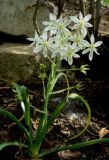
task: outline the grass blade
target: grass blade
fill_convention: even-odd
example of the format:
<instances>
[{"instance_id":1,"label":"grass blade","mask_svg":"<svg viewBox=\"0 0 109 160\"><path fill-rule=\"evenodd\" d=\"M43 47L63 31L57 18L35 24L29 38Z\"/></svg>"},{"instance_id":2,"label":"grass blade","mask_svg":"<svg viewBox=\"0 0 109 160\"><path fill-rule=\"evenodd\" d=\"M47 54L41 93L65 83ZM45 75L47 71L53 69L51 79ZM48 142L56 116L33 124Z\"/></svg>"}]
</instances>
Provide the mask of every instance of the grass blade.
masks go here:
<instances>
[{"instance_id":1,"label":"grass blade","mask_svg":"<svg viewBox=\"0 0 109 160\"><path fill-rule=\"evenodd\" d=\"M12 146L17 146L29 148L28 147L27 145L14 141L16 142L4 142L0 144L0 151L4 149L5 147Z\"/></svg>"},{"instance_id":2,"label":"grass blade","mask_svg":"<svg viewBox=\"0 0 109 160\"><path fill-rule=\"evenodd\" d=\"M88 141L82 142L75 144L67 145L60 147L58 147L44 151L41 151L43 152L39 154L39 157L44 157L44 156L52 153L61 151L70 149L75 150L85 147L86 147L97 144L98 143L109 143L109 138L104 138L102 139L97 139Z\"/></svg>"},{"instance_id":3,"label":"grass blade","mask_svg":"<svg viewBox=\"0 0 109 160\"><path fill-rule=\"evenodd\" d=\"M32 146L32 140L30 135L28 131L19 121L13 114L9 112L2 108L0 108L0 114L1 114L8 117L17 124L18 127L24 132L27 137L27 140L30 146Z\"/></svg>"}]
</instances>

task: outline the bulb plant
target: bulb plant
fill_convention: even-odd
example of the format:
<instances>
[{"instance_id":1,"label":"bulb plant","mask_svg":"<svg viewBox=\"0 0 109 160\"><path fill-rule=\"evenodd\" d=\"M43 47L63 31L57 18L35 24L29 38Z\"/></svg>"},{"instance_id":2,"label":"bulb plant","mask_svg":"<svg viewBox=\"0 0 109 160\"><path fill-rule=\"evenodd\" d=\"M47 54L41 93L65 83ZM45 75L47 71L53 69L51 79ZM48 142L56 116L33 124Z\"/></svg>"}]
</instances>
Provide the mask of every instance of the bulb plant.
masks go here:
<instances>
[{"instance_id":1,"label":"bulb plant","mask_svg":"<svg viewBox=\"0 0 109 160\"><path fill-rule=\"evenodd\" d=\"M4 149L5 147L13 145L15 146L26 147L28 155L31 159L40 159L47 155L52 153L69 149L77 149L98 143L105 142L109 142L109 138L90 140L90 141L75 143L77 144L71 144L46 150L41 150L41 147L46 135L48 132L54 121L60 114L62 110L70 99L79 99L83 103L86 108L88 116L86 124L81 132L74 136L73 135L68 138L67 137L67 141L78 137L82 135L86 130L90 124L91 114L90 108L88 104L84 98L79 95L75 93L71 93L71 89L76 86L70 87L68 79L64 71L59 68L59 64L63 59L67 61L69 65L73 65L75 58L80 58L81 54L89 54L89 60L92 61L95 52L98 56L97 48L103 43L101 41L95 42L94 35L92 34L89 42L85 39L87 34L87 28L93 26L88 22L92 15L88 15L84 17L80 11L79 17L75 16L71 16L69 19L61 17L56 20L56 16L50 13L49 18L50 16L50 22L42 22L45 27L40 35L35 31L35 38L27 38L32 42L30 46L33 47L33 52L36 54L42 54L47 61L50 61L50 67L51 67L49 75L47 84L45 86L45 68L44 64L40 65L40 68L42 72L40 75L43 83L43 94L44 100L43 105L41 110L37 109L38 112L40 112L40 116L38 126L35 133L34 137L32 133L33 128L32 125L31 116L32 108L29 99L29 95L26 87L18 85L17 83L13 83L14 89L17 95L18 100L20 101L23 112L24 120L26 125L23 124L11 113L0 107L0 114L4 115L8 117L15 122L18 127L22 130L25 135L26 139L25 143L17 142L2 142L0 145L0 150ZM50 98L52 94L57 94L65 91L67 91L66 96L62 100L55 108L53 112L48 116L48 105ZM65 78L67 87L61 90L53 91L55 86L60 77ZM83 65L74 70L79 70L85 74L88 69L88 65Z\"/></svg>"}]
</instances>

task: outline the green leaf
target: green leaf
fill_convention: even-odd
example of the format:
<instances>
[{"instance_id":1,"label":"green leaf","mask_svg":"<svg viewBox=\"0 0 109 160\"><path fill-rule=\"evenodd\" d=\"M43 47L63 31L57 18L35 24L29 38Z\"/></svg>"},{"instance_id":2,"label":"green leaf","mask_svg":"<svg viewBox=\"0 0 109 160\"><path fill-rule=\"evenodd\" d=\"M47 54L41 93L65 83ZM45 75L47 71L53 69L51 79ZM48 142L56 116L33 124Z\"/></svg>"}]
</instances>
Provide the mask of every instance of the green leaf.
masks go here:
<instances>
[{"instance_id":1,"label":"green leaf","mask_svg":"<svg viewBox=\"0 0 109 160\"><path fill-rule=\"evenodd\" d=\"M54 120L58 117L62 110L65 105L66 101L66 97L56 108L54 112L53 112L48 120L47 124L46 125L42 131L44 131L40 133L42 134L38 134L36 138L35 139L34 148L34 152L39 152L40 147L43 140L47 133L49 128L50 128L53 123Z\"/></svg>"},{"instance_id":2,"label":"green leaf","mask_svg":"<svg viewBox=\"0 0 109 160\"><path fill-rule=\"evenodd\" d=\"M70 149L75 150L85 147L86 147L97 144L98 143L109 143L109 138L105 138L101 139L98 139L87 141L74 144L67 145L60 147L53 148L48 150L42 151L39 155L39 157L44 157L45 155L52 154L52 153L66 150Z\"/></svg>"},{"instance_id":3,"label":"green leaf","mask_svg":"<svg viewBox=\"0 0 109 160\"><path fill-rule=\"evenodd\" d=\"M109 5L109 0L103 0L103 4L105 5Z\"/></svg>"},{"instance_id":4,"label":"green leaf","mask_svg":"<svg viewBox=\"0 0 109 160\"><path fill-rule=\"evenodd\" d=\"M4 142L0 144L0 151L4 149L5 147L12 146L16 146L29 148L28 147L27 145L14 141L16 142Z\"/></svg>"},{"instance_id":5,"label":"green leaf","mask_svg":"<svg viewBox=\"0 0 109 160\"><path fill-rule=\"evenodd\" d=\"M28 130L23 126L15 116L11 113L2 108L0 108L0 115L3 115L8 117L13 121L14 121L19 128L24 132L27 137L27 140L30 146L32 146L32 140Z\"/></svg>"},{"instance_id":6,"label":"green leaf","mask_svg":"<svg viewBox=\"0 0 109 160\"><path fill-rule=\"evenodd\" d=\"M31 126L31 122L30 109L30 105L28 92L26 87L25 86L21 86L16 83L13 83L14 89L15 87L15 92L17 93L17 97L21 104L24 111L24 114L25 122L27 126Z\"/></svg>"}]
</instances>

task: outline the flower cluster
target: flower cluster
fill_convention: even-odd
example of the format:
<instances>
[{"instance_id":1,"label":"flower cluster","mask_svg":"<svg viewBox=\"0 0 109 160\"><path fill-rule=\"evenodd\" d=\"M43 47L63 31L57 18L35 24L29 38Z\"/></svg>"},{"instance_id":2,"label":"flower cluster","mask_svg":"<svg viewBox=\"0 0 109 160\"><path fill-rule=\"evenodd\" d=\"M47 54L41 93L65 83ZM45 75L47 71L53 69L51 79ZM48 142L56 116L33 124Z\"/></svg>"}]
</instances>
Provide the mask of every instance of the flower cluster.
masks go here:
<instances>
[{"instance_id":1,"label":"flower cluster","mask_svg":"<svg viewBox=\"0 0 109 160\"><path fill-rule=\"evenodd\" d=\"M67 63L71 66L73 62L73 58L78 58L81 56L79 55L82 51L82 55L83 54L89 53L89 58L90 62L93 58L93 55L94 53L99 54L97 51L97 47L99 47L102 43L102 41L95 42L95 39L93 33L90 38L90 42L86 41L85 38L87 34L87 28L92 26L89 22L91 15L88 15L84 17L83 16L81 12L79 13L79 17L74 16L70 16L70 18L68 19L64 19L62 16L58 19L56 19L56 16L50 13L49 15L50 19L50 22L45 21L43 24L45 27L41 35L38 35L35 30L35 37L33 38L28 38L28 40L32 41L31 47L32 46L34 45L34 49L33 52L36 53L41 53L45 56L44 57L54 58L58 58L58 60L62 60L64 59L69 62ZM74 24L73 26L71 25Z\"/></svg>"}]
</instances>

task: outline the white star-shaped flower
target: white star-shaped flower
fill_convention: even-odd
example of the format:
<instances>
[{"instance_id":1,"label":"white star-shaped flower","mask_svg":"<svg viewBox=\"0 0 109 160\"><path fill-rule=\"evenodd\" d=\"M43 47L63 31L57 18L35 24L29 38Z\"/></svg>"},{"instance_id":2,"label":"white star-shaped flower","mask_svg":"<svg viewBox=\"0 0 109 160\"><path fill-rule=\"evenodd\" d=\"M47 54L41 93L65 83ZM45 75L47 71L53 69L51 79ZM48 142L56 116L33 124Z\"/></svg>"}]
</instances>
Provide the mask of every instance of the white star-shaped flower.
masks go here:
<instances>
[{"instance_id":1,"label":"white star-shaped flower","mask_svg":"<svg viewBox=\"0 0 109 160\"><path fill-rule=\"evenodd\" d=\"M56 15L55 15L51 13L50 12L49 17L50 21L49 22L47 21L42 22L42 24L46 26L43 31L47 31L46 32L50 31L51 35L56 34L57 28L56 30L55 24L57 20L56 17Z\"/></svg>"},{"instance_id":2,"label":"white star-shaped flower","mask_svg":"<svg viewBox=\"0 0 109 160\"><path fill-rule=\"evenodd\" d=\"M34 46L35 45L36 45L37 40L36 40L38 37L38 35L35 29L35 34L34 38L28 38L26 39L32 42L29 46L30 47Z\"/></svg>"},{"instance_id":3,"label":"white star-shaped flower","mask_svg":"<svg viewBox=\"0 0 109 160\"><path fill-rule=\"evenodd\" d=\"M93 26L89 23L87 22L91 19L91 15L90 14L85 16L84 18L81 12L79 14L79 18L78 18L75 16L71 16L70 18L75 24L72 28L72 30L80 30L83 36L86 36L87 32L87 28L90 27L91 27Z\"/></svg>"},{"instance_id":4,"label":"white star-shaped flower","mask_svg":"<svg viewBox=\"0 0 109 160\"><path fill-rule=\"evenodd\" d=\"M75 53L79 51L79 48L74 45L68 44L68 46L64 48L62 53L61 54L61 60L64 59L69 62L67 63L70 65L72 65L73 61L73 58L77 58L81 57L77 54Z\"/></svg>"},{"instance_id":5,"label":"white star-shaped flower","mask_svg":"<svg viewBox=\"0 0 109 160\"><path fill-rule=\"evenodd\" d=\"M80 33L76 33L78 34L74 34L71 38L71 41L73 41L73 44L77 46L82 50L85 45L87 42L88 41L84 40L84 38Z\"/></svg>"},{"instance_id":6,"label":"white star-shaped flower","mask_svg":"<svg viewBox=\"0 0 109 160\"><path fill-rule=\"evenodd\" d=\"M53 43L53 39L51 38L48 39L47 32L45 32L39 37L37 37L36 41L36 43L37 41L36 46L33 51L35 53L41 52L41 50L45 58L46 56L47 58L48 50L52 52L53 53L57 52L56 51L56 50Z\"/></svg>"},{"instance_id":7,"label":"white star-shaped flower","mask_svg":"<svg viewBox=\"0 0 109 160\"><path fill-rule=\"evenodd\" d=\"M44 23L42 24L46 26L44 30L45 31L47 32L50 31L51 35L55 35L57 32L60 33L70 34L70 31L66 28L71 22L71 20L64 20L64 18L62 16L58 19L56 19L56 15L54 15L50 13L49 15L50 21L51 22L44 21L46 22L42 22Z\"/></svg>"},{"instance_id":8,"label":"white star-shaped flower","mask_svg":"<svg viewBox=\"0 0 109 160\"><path fill-rule=\"evenodd\" d=\"M95 42L95 39L93 33L90 38L90 41L91 43L88 42L85 44L86 48L82 53L83 54L89 53L89 60L92 61L94 52L98 55L100 54L97 52L97 47L99 47L102 43L102 41Z\"/></svg>"},{"instance_id":9,"label":"white star-shaped flower","mask_svg":"<svg viewBox=\"0 0 109 160\"><path fill-rule=\"evenodd\" d=\"M55 24L55 26L57 30L57 34L60 34L71 35L71 33L67 27L71 22L71 20L64 20L66 19L62 18L62 15L59 19L58 18Z\"/></svg>"}]
</instances>

